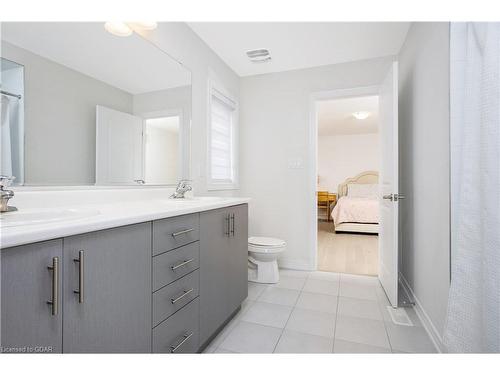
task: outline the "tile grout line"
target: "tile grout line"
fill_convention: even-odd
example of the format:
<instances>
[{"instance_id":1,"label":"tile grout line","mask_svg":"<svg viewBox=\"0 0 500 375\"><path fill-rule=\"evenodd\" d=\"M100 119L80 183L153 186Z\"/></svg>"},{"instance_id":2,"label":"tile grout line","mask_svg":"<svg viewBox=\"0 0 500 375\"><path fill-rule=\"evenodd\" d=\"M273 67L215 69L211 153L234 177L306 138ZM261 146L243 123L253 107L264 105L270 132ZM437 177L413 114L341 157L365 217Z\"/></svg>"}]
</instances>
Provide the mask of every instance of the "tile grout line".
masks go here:
<instances>
[{"instance_id":1,"label":"tile grout line","mask_svg":"<svg viewBox=\"0 0 500 375\"><path fill-rule=\"evenodd\" d=\"M288 318L284 326L281 331L280 335L274 346L272 353L274 354L277 347L283 335L285 329L291 317L293 312L295 309L298 301L303 291L303 289L306 283L308 278L309 278L309 273L306 278L304 280L304 285L303 283L301 290L300 288L299 294L295 303L292 307L292 309Z\"/></svg>"},{"instance_id":2,"label":"tile grout line","mask_svg":"<svg viewBox=\"0 0 500 375\"><path fill-rule=\"evenodd\" d=\"M336 334L338 319L339 313L340 295L340 291L342 278L342 274L339 274L339 284L337 294L337 301L336 312L335 321L334 334L332 348L332 354L334 354L335 346Z\"/></svg>"},{"instance_id":3,"label":"tile grout line","mask_svg":"<svg viewBox=\"0 0 500 375\"><path fill-rule=\"evenodd\" d=\"M389 348L391 352L391 355L393 352L394 354L392 345L389 334L388 335L387 325L384 316L384 312L382 308L387 306L381 306L383 305L380 300L379 296L377 294L377 304L379 308L379 310L382 316L382 321L384 326L384 330L386 334L387 339L389 344Z\"/></svg>"}]
</instances>

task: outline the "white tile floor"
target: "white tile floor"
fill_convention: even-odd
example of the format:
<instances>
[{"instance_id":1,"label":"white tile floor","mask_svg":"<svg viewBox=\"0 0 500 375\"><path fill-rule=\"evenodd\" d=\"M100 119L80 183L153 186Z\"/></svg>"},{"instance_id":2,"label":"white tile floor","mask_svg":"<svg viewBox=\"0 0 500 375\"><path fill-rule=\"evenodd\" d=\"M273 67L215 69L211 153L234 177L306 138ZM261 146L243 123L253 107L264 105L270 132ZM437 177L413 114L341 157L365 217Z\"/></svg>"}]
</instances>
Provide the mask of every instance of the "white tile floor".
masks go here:
<instances>
[{"instance_id":1,"label":"white tile floor","mask_svg":"<svg viewBox=\"0 0 500 375\"><path fill-rule=\"evenodd\" d=\"M383 291L375 277L340 274L325 272L309 272L286 270L281 270L280 282L275 285L249 283L249 292L241 310L206 349L205 353L366 353L436 352L434 347L413 309L406 309L414 325L410 327L397 325L393 323L387 310L388 302Z\"/></svg>"}]
</instances>

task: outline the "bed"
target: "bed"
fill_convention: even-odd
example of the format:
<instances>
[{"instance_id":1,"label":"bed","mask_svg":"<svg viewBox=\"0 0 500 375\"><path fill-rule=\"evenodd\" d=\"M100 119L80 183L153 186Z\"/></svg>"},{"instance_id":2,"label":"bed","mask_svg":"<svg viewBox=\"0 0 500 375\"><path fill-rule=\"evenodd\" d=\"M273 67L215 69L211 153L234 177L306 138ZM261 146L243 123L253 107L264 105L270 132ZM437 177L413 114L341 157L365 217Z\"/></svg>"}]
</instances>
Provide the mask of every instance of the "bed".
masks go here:
<instances>
[{"instance_id":1,"label":"bed","mask_svg":"<svg viewBox=\"0 0 500 375\"><path fill-rule=\"evenodd\" d=\"M335 232L344 232L371 233L378 234L379 230L379 213L378 190L378 172L374 171L367 171L361 173L354 177L348 179L339 185L338 190L338 199L336 204L331 213L331 218L333 219Z\"/></svg>"}]
</instances>

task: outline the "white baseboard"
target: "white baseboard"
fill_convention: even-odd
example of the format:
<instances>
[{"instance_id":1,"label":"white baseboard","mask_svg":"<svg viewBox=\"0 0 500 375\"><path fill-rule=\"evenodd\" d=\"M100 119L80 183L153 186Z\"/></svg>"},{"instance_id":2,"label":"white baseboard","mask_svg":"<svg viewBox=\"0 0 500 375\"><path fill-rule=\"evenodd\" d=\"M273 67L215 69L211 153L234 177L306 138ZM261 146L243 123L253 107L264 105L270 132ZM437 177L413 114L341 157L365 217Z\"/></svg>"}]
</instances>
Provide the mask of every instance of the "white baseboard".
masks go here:
<instances>
[{"instance_id":1,"label":"white baseboard","mask_svg":"<svg viewBox=\"0 0 500 375\"><path fill-rule=\"evenodd\" d=\"M417 315L421 321L425 330L427 332L438 352L442 353L446 352L445 346L444 346L441 335L426 312L421 303L413 291L408 282L405 278L402 273L399 273L401 284L404 288L409 296L415 304L414 308Z\"/></svg>"}]
</instances>

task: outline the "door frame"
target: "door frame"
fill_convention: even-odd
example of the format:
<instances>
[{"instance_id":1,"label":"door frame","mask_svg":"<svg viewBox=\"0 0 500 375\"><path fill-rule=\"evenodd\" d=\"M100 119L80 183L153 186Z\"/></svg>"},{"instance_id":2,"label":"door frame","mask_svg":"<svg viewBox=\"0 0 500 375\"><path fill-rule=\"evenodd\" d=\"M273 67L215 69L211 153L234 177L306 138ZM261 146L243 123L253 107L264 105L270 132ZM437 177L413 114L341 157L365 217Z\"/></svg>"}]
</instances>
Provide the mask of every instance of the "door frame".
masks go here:
<instances>
[{"instance_id":1,"label":"door frame","mask_svg":"<svg viewBox=\"0 0 500 375\"><path fill-rule=\"evenodd\" d=\"M317 270L318 256L317 210L316 203L317 179L318 153L318 134L317 111L317 103L321 101L364 96L379 95L380 84L379 85L365 86L342 89L338 89L314 92L310 94L309 103L309 144L307 157L310 162L308 170L308 180L307 197L309 210L307 214L309 226L308 229L309 237L313 239L312 246L309 251L310 270Z\"/></svg>"}]
</instances>

